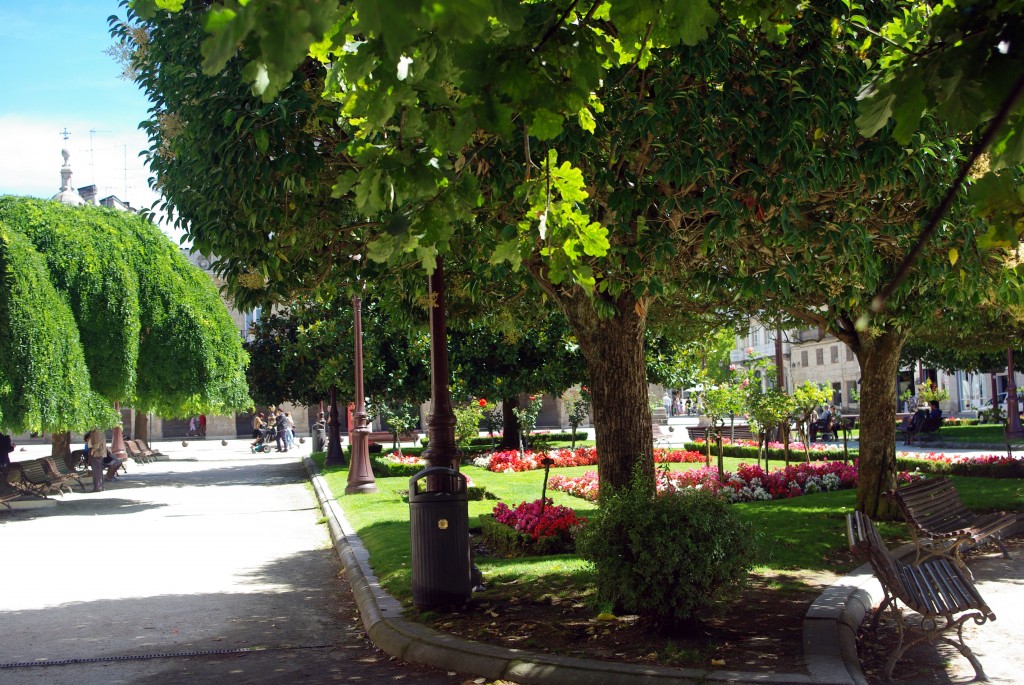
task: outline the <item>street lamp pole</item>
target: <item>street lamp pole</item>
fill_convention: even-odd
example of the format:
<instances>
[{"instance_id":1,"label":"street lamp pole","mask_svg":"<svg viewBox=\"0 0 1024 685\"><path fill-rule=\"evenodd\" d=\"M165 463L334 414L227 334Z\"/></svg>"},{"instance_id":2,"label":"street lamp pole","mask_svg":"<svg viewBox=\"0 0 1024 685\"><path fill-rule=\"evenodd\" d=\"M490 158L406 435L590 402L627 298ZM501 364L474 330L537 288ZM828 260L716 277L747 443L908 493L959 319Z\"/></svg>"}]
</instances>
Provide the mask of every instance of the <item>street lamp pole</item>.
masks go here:
<instances>
[{"instance_id":1,"label":"street lamp pole","mask_svg":"<svg viewBox=\"0 0 1024 685\"><path fill-rule=\"evenodd\" d=\"M1024 437L1024 427L1022 427L1019 414L1019 408L1015 378L1013 351L1011 347L1007 349L1008 372L1007 395L1007 425L1005 434L1007 438L1020 438Z\"/></svg>"},{"instance_id":2,"label":"street lamp pole","mask_svg":"<svg viewBox=\"0 0 1024 685\"><path fill-rule=\"evenodd\" d=\"M355 352L354 358L355 374L355 411L353 415L354 425L351 435L351 449L352 453L347 485L344 494L370 494L378 491L369 461L368 443L370 430L367 424L367 414L365 408L363 377L362 325L361 318L361 299L358 294L353 296Z\"/></svg>"},{"instance_id":3,"label":"street lamp pole","mask_svg":"<svg viewBox=\"0 0 1024 685\"><path fill-rule=\"evenodd\" d=\"M455 429L456 419L453 411L449 386L449 367L447 349L446 308L443 260L438 257L436 269L429 277L428 284L431 368L431 412L428 418L428 449L422 454L430 467L438 466L458 470L460 457L455 440ZM432 486L428 477L428 489Z\"/></svg>"},{"instance_id":4,"label":"street lamp pole","mask_svg":"<svg viewBox=\"0 0 1024 685\"><path fill-rule=\"evenodd\" d=\"M328 441L325 465L330 466L343 466L345 462L340 440L340 420L337 403L337 387L332 385L329 392L330 396Z\"/></svg>"}]
</instances>

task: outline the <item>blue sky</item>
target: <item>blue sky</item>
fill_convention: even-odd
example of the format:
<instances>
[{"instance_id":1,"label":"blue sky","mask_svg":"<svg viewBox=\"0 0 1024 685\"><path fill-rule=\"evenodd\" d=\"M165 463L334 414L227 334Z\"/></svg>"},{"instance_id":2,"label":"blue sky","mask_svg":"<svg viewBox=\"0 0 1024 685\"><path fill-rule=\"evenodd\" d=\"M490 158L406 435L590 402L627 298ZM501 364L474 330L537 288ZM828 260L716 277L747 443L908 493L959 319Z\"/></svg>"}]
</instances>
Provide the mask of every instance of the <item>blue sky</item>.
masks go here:
<instances>
[{"instance_id":1,"label":"blue sky","mask_svg":"<svg viewBox=\"0 0 1024 685\"><path fill-rule=\"evenodd\" d=\"M108 32L107 18L112 14L125 15L117 0L59 0L44 2L0 0L0 194L16 194L50 198L60 187L61 148L68 146L75 187L96 184L102 197L113 194L135 206L149 206L157 197L147 188L148 171L138 153L147 147L146 137L137 127L147 117L148 101L134 83L120 78L120 66L103 51L114 43ZM65 128L72 133L66 144L60 134Z\"/></svg>"}]
</instances>

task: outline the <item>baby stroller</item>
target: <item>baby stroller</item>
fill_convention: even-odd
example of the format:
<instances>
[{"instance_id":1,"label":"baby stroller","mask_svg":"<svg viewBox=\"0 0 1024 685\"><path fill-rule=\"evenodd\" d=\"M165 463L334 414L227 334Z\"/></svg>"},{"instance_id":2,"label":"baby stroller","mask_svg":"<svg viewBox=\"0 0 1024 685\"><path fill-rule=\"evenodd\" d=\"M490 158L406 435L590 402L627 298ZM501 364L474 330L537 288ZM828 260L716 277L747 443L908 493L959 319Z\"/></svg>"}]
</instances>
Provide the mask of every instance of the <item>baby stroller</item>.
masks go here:
<instances>
[{"instance_id":1,"label":"baby stroller","mask_svg":"<svg viewBox=\"0 0 1024 685\"><path fill-rule=\"evenodd\" d=\"M276 442L277 436L277 429L273 426L259 429L259 436L255 442L251 444L251 452L258 453L262 452L267 453L271 452L272 444Z\"/></svg>"}]
</instances>

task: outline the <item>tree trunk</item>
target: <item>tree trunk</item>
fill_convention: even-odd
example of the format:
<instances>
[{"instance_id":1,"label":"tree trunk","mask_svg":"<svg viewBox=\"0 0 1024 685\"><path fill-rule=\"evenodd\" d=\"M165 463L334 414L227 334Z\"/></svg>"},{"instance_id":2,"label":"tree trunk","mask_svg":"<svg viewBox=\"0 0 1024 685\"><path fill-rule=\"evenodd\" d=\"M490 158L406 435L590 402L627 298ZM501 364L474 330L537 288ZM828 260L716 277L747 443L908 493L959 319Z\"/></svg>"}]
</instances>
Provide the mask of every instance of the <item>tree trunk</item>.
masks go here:
<instances>
[{"instance_id":1,"label":"tree trunk","mask_svg":"<svg viewBox=\"0 0 1024 685\"><path fill-rule=\"evenodd\" d=\"M135 414L133 437L148 443L149 441L149 435L148 428L149 424L148 419L148 413L137 410Z\"/></svg>"},{"instance_id":2,"label":"tree trunk","mask_svg":"<svg viewBox=\"0 0 1024 685\"><path fill-rule=\"evenodd\" d=\"M60 459L67 463L69 462L71 451L71 436L70 432L63 432L61 433L53 433L51 436L51 456L55 459Z\"/></svg>"},{"instance_id":3,"label":"tree trunk","mask_svg":"<svg viewBox=\"0 0 1024 685\"><path fill-rule=\"evenodd\" d=\"M616 312L614 318L599 318L592 299L577 291L571 296L563 296L557 298L575 334L587 364L597 451L599 458L598 470L601 498L630 485L634 468L639 466L643 474L649 478L652 490L654 473L652 422L646 374L644 332L646 323L636 302L624 296L614 303Z\"/></svg>"},{"instance_id":4,"label":"tree trunk","mask_svg":"<svg viewBox=\"0 0 1024 685\"><path fill-rule=\"evenodd\" d=\"M898 372L900 353L906 338L906 333L886 332L872 339L862 335L856 351L862 378L857 500L856 508L874 519L891 519L895 516L894 506L881 495L896 486L895 436L897 395L894 380Z\"/></svg>"},{"instance_id":5,"label":"tree trunk","mask_svg":"<svg viewBox=\"0 0 1024 685\"><path fill-rule=\"evenodd\" d=\"M329 424L328 442L325 460L325 466L341 466L345 464L344 452L341 447L340 432L340 420L337 397L337 386L331 386L329 391L330 395Z\"/></svg>"},{"instance_id":6,"label":"tree trunk","mask_svg":"<svg viewBox=\"0 0 1024 685\"><path fill-rule=\"evenodd\" d=\"M519 407L519 400L518 396L502 398L502 416L503 422L502 435L499 447L503 449L519 449L519 425L518 420L513 410Z\"/></svg>"}]
</instances>

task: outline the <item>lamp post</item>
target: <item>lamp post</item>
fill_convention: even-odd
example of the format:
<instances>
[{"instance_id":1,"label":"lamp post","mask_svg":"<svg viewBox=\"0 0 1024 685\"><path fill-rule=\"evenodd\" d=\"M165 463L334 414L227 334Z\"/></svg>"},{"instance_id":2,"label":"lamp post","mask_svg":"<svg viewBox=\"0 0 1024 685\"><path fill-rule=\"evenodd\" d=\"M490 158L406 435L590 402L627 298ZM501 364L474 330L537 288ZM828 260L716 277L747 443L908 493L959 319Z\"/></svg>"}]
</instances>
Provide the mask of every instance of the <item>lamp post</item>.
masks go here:
<instances>
[{"instance_id":1,"label":"lamp post","mask_svg":"<svg viewBox=\"0 0 1024 685\"><path fill-rule=\"evenodd\" d=\"M352 455L345 494L365 494L374 493L378 491L369 461L368 443L370 430L367 424L363 382L363 360L361 310L361 299L358 294L353 296L355 352L354 356L355 376L355 399L354 426L350 433Z\"/></svg>"},{"instance_id":2,"label":"lamp post","mask_svg":"<svg viewBox=\"0 0 1024 685\"><path fill-rule=\"evenodd\" d=\"M1005 435L1007 439L1024 437L1024 427L1022 427L1019 415L1019 409L1015 379L1013 352L1012 348L1008 348L1007 352L1008 370L1007 399L1007 423Z\"/></svg>"},{"instance_id":3,"label":"lamp post","mask_svg":"<svg viewBox=\"0 0 1024 685\"><path fill-rule=\"evenodd\" d=\"M449 386L449 370L447 348L445 286L444 281L443 259L438 258L436 267L428 280L431 370L431 408L428 420L428 449L422 454L430 467L436 466L457 469L461 458L455 442L455 429L456 419L453 411ZM433 485L428 477L428 488L433 489Z\"/></svg>"},{"instance_id":4,"label":"lamp post","mask_svg":"<svg viewBox=\"0 0 1024 685\"><path fill-rule=\"evenodd\" d=\"M330 388L330 402L329 413L327 455L326 453L325 465L330 466L340 466L344 465L344 457L340 442L340 429L339 416L337 404L337 388L333 384Z\"/></svg>"},{"instance_id":5,"label":"lamp post","mask_svg":"<svg viewBox=\"0 0 1024 685\"><path fill-rule=\"evenodd\" d=\"M118 458L123 460L127 458L127 448L123 436L123 432L121 424L121 410L119 402L114 402L114 408L118 415L119 419L118 423L112 430L111 446L110 451Z\"/></svg>"}]
</instances>

